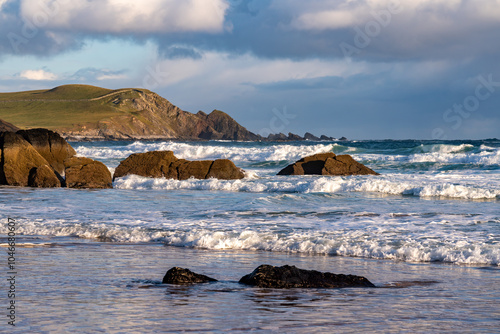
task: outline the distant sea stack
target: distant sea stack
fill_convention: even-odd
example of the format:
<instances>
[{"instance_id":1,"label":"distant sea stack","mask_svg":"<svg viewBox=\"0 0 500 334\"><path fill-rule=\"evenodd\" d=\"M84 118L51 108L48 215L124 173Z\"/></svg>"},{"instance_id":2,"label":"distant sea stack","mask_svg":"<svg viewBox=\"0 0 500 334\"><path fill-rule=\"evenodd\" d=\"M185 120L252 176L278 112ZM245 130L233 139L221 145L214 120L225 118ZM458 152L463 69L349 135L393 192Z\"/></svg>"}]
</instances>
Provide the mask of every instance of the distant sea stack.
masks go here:
<instances>
[{"instance_id":1,"label":"distant sea stack","mask_svg":"<svg viewBox=\"0 0 500 334\"><path fill-rule=\"evenodd\" d=\"M267 137L263 137L248 130L223 111L215 110L208 114L202 111L195 114L182 110L157 94L146 89L129 88L113 90L87 85L64 85L52 89L11 93L0 93L0 118L4 120L0 122L0 131L18 131L17 127L22 129L45 128L57 132L67 140L147 140L164 139L187 140L224 140L247 141L288 141L311 140L333 140L334 138L326 136L317 137L309 133L302 137L293 133L283 134L271 134Z\"/></svg>"}]
</instances>

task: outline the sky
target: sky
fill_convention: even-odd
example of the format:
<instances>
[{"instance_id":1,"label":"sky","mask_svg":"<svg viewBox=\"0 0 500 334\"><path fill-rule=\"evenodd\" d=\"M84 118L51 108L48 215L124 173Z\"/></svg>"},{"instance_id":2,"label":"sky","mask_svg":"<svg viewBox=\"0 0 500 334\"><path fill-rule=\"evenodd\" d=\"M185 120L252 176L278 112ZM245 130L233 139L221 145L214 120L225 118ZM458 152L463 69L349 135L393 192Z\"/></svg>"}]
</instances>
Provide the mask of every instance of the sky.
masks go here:
<instances>
[{"instance_id":1,"label":"sky","mask_svg":"<svg viewBox=\"0 0 500 334\"><path fill-rule=\"evenodd\" d=\"M253 132L263 135L282 132L322 134L353 139L480 139L500 137L500 0L169 0L0 0L0 92L47 89L66 84L87 84L113 89L134 87L150 89L184 110L192 112L222 110Z\"/></svg>"}]
</instances>

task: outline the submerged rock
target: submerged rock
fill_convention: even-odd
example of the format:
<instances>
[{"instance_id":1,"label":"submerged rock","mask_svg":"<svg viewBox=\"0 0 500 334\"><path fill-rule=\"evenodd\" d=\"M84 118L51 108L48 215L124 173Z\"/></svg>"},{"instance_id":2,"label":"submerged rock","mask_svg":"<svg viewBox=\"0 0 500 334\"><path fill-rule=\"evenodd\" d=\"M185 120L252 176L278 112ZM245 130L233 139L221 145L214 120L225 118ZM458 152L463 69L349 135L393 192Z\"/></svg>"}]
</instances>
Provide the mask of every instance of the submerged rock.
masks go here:
<instances>
[{"instance_id":1,"label":"submerged rock","mask_svg":"<svg viewBox=\"0 0 500 334\"><path fill-rule=\"evenodd\" d=\"M200 161L190 161L176 158L172 151L152 151L154 152L139 153L133 154L121 162L114 172L113 179L132 174L147 177L159 178L164 177L170 179L184 180L193 177L199 179L204 179L213 178L230 180L233 179L242 179L245 173L239 168L235 166L233 162L227 159L208 160Z\"/></svg>"},{"instance_id":2,"label":"submerged rock","mask_svg":"<svg viewBox=\"0 0 500 334\"><path fill-rule=\"evenodd\" d=\"M174 267L168 270L163 279L162 284L188 284L199 283L216 282L217 280L207 276L200 274L195 273L188 269L178 267Z\"/></svg>"},{"instance_id":3,"label":"submerged rock","mask_svg":"<svg viewBox=\"0 0 500 334\"><path fill-rule=\"evenodd\" d=\"M96 161L89 158L77 157L72 157L64 161L65 166L66 184L67 188L101 189L112 188L112 180L110 171L102 162Z\"/></svg>"},{"instance_id":4,"label":"submerged rock","mask_svg":"<svg viewBox=\"0 0 500 334\"><path fill-rule=\"evenodd\" d=\"M252 273L246 275L240 279L239 283L265 288L335 288L358 287L376 287L369 280L364 277L352 275L335 274L327 272L321 272L313 270L308 270L300 269L294 266L287 265L279 267L268 265L261 265L255 269Z\"/></svg>"},{"instance_id":5,"label":"submerged rock","mask_svg":"<svg viewBox=\"0 0 500 334\"><path fill-rule=\"evenodd\" d=\"M325 153L317 154L303 158L293 164L286 167L279 172L278 175L333 175L337 176L356 175L379 175L376 172L356 161L350 155L336 155L331 152L329 153Z\"/></svg>"}]
</instances>

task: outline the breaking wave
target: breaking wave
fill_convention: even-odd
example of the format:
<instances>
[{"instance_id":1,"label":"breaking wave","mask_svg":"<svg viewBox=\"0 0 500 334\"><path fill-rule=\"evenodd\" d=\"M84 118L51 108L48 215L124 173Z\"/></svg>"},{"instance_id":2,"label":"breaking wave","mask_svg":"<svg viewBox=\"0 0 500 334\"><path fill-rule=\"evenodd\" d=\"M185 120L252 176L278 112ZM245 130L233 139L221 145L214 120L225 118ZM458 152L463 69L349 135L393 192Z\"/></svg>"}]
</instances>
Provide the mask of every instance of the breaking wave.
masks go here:
<instances>
[{"instance_id":1,"label":"breaking wave","mask_svg":"<svg viewBox=\"0 0 500 334\"><path fill-rule=\"evenodd\" d=\"M239 180L225 180L211 179L207 180L191 179L181 181L177 180L161 178L149 178L131 175L115 180L114 186L119 189L158 190L200 190L246 192L264 192L315 193L371 192L395 195L408 195L422 197L442 197L462 199L491 199L500 198L500 181L492 182L488 180L475 180L469 184L457 184L456 180L468 178L462 175L413 176L404 174L384 176L337 177L299 176L279 177L281 176L260 177L254 172L252 176Z\"/></svg>"},{"instance_id":2,"label":"breaking wave","mask_svg":"<svg viewBox=\"0 0 500 334\"><path fill-rule=\"evenodd\" d=\"M311 231L291 230L278 233L272 230L259 228L255 230L228 227L224 230L199 227L199 222L184 222L184 230L172 230L160 227L152 228L140 222L133 222L128 224L92 223L68 223L61 221L51 222L24 222L18 229L18 234L35 235L68 236L111 242L159 242L178 247L192 247L208 249L261 250L266 251L332 255L395 260L411 262L443 262L459 264L482 264L500 266L500 249L486 240L480 241L476 240L472 241L466 234L456 234L452 237L437 234L415 239L409 234L396 233L392 226L382 227L373 230L343 229L331 231ZM434 222L437 228L440 222Z\"/></svg>"}]
</instances>

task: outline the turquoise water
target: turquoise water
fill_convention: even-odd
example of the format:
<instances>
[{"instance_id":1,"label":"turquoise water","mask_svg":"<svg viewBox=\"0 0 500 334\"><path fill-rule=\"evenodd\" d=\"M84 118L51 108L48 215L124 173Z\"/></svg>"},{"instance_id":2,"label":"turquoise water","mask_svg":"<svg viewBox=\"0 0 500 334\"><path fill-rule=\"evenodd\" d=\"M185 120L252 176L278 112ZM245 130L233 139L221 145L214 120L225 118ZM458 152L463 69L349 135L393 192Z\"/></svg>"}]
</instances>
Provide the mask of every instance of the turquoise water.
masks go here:
<instances>
[{"instance_id":1,"label":"turquoise water","mask_svg":"<svg viewBox=\"0 0 500 334\"><path fill-rule=\"evenodd\" d=\"M180 181L129 176L115 180L113 190L40 189L0 187L1 233L5 244L7 217L16 218L19 269L18 318L20 332L174 332L182 330L202 331L321 332L458 332L494 332L500 323L500 152L500 141L387 141L264 143L204 142L108 142L72 143L79 154L103 161L112 171L130 153L172 149L177 157L188 159L230 158L247 173L243 180L191 180ZM285 291L248 288L237 284L237 280L262 263L277 265L294 264L302 268L365 276L377 285L379 289L301 290ZM328 151L350 155L382 174L377 176L331 177L309 176L275 176L280 169L306 155ZM221 279L220 283L189 287L174 287L160 284L163 275L171 266L182 266Z\"/></svg>"}]
</instances>

